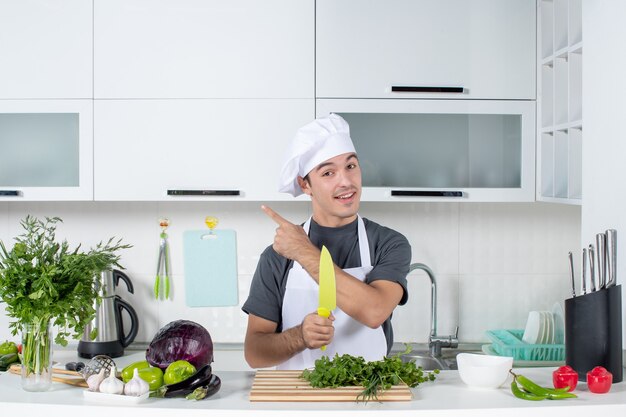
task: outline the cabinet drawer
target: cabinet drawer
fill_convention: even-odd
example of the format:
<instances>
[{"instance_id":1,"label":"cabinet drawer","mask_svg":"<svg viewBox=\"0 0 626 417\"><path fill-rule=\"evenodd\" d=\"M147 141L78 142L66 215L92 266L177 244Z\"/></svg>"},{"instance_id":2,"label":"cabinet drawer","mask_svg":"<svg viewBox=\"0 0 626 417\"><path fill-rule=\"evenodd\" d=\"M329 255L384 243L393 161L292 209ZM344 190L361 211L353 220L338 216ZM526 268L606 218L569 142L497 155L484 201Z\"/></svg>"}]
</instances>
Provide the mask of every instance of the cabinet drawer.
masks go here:
<instances>
[{"instance_id":1,"label":"cabinet drawer","mask_svg":"<svg viewBox=\"0 0 626 417\"><path fill-rule=\"evenodd\" d=\"M314 0L238 0L228 1L206 0L95 0L95 98L313 98L314 91Z\"/></svg>"},{"instance_id":2,"label":"cabinet drawer","mask_svg":"<svg viewBox=\"0 0 626 417\"><path fill-rule=\"evenodd\" d=\"M314 100L238 100L222 99L218 100L95 100L95 200L162 201L185 201L280 200L292 197L277 192L279 174L285 147L298 128L314 118Z\"/></svg>"},{"instance_id":3,"label":"cabinet drawer","mask_svg":"<svg viewBox=\"0 0 626 417\"><path fill-rule=\"evenodd\" d=\"M536 6L535 1L520 0L317 0L316 13L316 98L405 98L508 99L534 99L536 94ZM446 88L459 88L461 92L446 92ZM414 87L426 87L426 89L411 92ZM399 88L406 91L391 91L394 86Z\"/></svg>"}]
</instances>

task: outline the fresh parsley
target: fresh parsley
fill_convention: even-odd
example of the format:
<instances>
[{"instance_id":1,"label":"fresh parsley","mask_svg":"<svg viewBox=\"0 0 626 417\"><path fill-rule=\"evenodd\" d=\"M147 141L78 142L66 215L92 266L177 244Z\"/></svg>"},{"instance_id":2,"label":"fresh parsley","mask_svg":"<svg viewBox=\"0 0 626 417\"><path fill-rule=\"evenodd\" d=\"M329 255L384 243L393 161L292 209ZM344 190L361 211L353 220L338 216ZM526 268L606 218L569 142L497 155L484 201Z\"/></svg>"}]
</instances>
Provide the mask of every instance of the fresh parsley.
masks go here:
<instances>
[{"instance_id":1,"label":"fresh parsley","mask_svg":"<svg viewBox=\"0 0 626 417\"><path fill-rule=\"evenodd\" d=\"M401 355L411 352L411 348L408 344L405 351L379 361L365 361L363 357L356 357L348 354L340 355L336 354L332 360L325 356L315 361L315 366L312 370L306 369L302 373L301 377L308 381L311 386L319 388L333 388L345 386L363 386L364 390L357 396L357 401L377 400L379 394L395 385L403 383L412 388L426 381L434 381L439 371L426 372L420 367L416 366L415 362L402 362Z\"/></svg>"},{"instance_id":2,"label":"fresh parsley","mask_svg":"<svg viewBox=\"0 0 626 417\"><path fill-rule=\"evenodd\" d=\"M113 237L105 243L100 242L96 247L86 252L80 252L80 245L71 251L67 242L58 243L55 239L56 225L63 220L57 217L47 218L43 221L29 215L20 222L26 232L15 238L16 242L10 252L0 240L0 299L5 303L8 316L14 319L10 324L13 336L24 330L25 326L34 324L42 326L50 322L59 328L54 342L66 347L68 337L80 338L86 325L92 320L95 314L94 301L99 300L98 290L100 285L99 274L103 271L115 266L119 268L117 250L130 248L130 245L121 245L121 239L114 241Z\"/></svg>"}]
</instances>

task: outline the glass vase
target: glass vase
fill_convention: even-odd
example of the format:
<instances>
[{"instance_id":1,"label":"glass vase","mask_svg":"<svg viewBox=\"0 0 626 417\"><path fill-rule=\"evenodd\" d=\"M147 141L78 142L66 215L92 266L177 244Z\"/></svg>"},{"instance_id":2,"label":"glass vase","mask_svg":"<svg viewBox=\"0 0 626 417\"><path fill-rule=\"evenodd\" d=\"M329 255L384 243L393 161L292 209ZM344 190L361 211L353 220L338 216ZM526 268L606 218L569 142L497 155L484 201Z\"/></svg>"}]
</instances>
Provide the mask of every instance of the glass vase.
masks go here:
<instances>
[{"instance_id":1,"label":"glass vase","mask_svg":"<svg viewBox=\"0 0 626 417\"><path fill-rule=\"evenodd\" d=\"M22 357L21 380L22 388L27 391L45 391L50 388L52 381L52 340L51 321L42 322L28 323L23 325L22 334Z\"/></svg>"}]
</instances>

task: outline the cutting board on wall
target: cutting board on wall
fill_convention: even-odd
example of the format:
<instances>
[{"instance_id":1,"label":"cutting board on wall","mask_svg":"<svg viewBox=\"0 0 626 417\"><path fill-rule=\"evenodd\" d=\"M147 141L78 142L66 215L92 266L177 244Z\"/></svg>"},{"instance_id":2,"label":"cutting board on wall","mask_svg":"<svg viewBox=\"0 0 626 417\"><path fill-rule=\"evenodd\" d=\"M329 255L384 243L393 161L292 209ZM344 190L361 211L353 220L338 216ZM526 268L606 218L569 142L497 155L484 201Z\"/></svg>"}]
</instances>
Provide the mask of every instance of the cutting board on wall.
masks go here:
<instances>
[{"instance_id":1,"label":"cutting board on wall","mask_svg":"<svg viewBox=\"0 0 626 417\"><path fill-rule=\"evenodd\" d=\"M361 386L332 388L313 388L309 382L299 377L302 371L296 370L257 370L249 396L250 402L354 402L363 390ZM405 384L393 386L388 390L378 395L377 401L409 401L413 398L410 388Z\"/></svg>"},{"instance_id":2,"label":"cutting board on wall","mask_svg":"<svg viewBox=\"0 0 626 417\"><path fill-rule=\"evenodd\" d=\"M210 235L208 230L190 230L183 233L185 288L186 306L194 307L237 306L238 302L236 232L232 230L215 230Z\"/></svg>"}]
</instances>

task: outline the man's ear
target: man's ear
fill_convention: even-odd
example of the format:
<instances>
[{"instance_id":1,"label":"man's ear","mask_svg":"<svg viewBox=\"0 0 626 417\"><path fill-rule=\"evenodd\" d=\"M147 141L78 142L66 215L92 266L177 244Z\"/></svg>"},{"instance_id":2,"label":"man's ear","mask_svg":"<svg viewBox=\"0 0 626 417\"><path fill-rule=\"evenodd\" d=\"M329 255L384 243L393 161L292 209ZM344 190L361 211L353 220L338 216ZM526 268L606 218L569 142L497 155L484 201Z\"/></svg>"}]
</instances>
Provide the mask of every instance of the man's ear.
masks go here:
<instances>
[{"instance_id":1,"label":"man's ear","mask_svg":"<svg viewBox=\"0 0 626 417\"><path fill-rule=\"evenodd\" d=\"M299 185L304 193L310 196L311 195L311 191L310 187L309 180L302 178L304 177L298 176L297 179Z\"/></svg>"}]
</instances>

